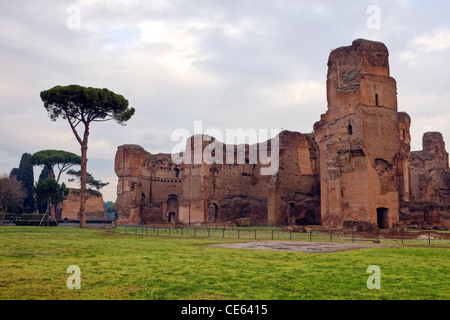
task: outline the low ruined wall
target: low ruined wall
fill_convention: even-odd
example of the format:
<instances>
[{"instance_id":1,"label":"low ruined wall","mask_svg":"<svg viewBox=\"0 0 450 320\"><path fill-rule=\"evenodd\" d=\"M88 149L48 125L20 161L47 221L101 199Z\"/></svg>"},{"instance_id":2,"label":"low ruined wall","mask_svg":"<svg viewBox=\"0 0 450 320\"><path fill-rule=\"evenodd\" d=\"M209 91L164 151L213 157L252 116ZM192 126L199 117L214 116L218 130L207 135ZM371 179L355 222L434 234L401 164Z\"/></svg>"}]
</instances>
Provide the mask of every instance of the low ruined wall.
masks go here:
<instances>
[{"instance_id":1,"label":"low ruined wall","mask_svg":"<svg viewBox=\"0 0 450 320\"><path fill-rule=\"evenodd\" d=\"M80 197L78 189L69 189L69 193L66 199L63 203L63 207L60 219L79 220L80 204ZM88 220L106 219L106 215L104 209L103 199L100 192L98 195L91 195L87 198L86 203L86 216Z\"/></svg>"}]
</instances>

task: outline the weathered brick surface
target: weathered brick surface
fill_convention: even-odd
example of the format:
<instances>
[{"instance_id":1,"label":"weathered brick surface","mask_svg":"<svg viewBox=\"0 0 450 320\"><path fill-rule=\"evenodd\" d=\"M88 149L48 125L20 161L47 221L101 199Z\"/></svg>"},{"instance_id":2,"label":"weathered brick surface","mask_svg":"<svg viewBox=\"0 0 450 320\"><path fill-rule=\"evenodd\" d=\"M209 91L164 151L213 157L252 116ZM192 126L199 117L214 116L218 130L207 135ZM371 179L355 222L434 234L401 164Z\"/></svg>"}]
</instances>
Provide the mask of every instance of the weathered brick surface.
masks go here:
<instances>
[{"instance_id":1,"label":"weathered brick surface","mask_svg":"<svg viewBox=\"0 0 450 320\"><path fill-rule=\"evenodd\" d=\"M79 190L70 188L68 195L64 201L61 209L61 205L58 206L57 213L57 218L60 219L79 220L80 202ZM89 195L86 201L86 216L88 220L97 220L106 219L104 208L103 199L100 193L97 195Z\"/></svg>"},{"instance_id":2,"label":"weathered brick surface","mask_svg":"<svg viewBox=\"0 0 450 320\"><path fill-rule=\"evenodd\" d=\"M313 134L285 131L279 133L279 170L271 175L261 175L262 164L249 164L249 150L253 147L245 145L247 164L236 164L207 163L174 165L169 154L152 155L136 144L119 146L116 154L115 169L119 178L116 205L121 223L178 222L195 224L232 223L241 218L249 218L253 224L286 225L321 225L327 228L342 228L346 225L375 225L381 228L390 228L400 220L410 224L449 225L450 179L447 154L441 133L425 133L422 151L411 152L410 117L407 113L398 111L396 80L390 76L389 53L384 43L357 39L351 45L335 49L329 54L327 78L327 110L313 126ZM228 146L200 135L188 139L184 154L191 152L191 160L194 160L194 141L200 141L201 152L214 150L216 160L220 149L225 157Z\"/></svg>"}]
</instances>

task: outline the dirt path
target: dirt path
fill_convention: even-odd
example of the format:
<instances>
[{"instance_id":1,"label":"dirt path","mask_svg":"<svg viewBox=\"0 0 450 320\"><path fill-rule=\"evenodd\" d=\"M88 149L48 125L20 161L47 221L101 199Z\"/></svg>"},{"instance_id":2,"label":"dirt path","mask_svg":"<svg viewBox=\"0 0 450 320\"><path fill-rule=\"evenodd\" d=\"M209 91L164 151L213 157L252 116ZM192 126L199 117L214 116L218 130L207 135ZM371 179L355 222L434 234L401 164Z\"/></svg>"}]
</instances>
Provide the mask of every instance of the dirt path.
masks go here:
<instances>
[{"instance_id":1,"label":"dirt path","mask_svg":"<svg viewBox=\"0 0 450 320\"><path fill-rule=\"evenodd\" d=\"M124 236L125 234L115 231L109 228L105 228L101 227L101 228L98 229L102 231L107 235L116 236Z\"/></svg>"}]
</instances>

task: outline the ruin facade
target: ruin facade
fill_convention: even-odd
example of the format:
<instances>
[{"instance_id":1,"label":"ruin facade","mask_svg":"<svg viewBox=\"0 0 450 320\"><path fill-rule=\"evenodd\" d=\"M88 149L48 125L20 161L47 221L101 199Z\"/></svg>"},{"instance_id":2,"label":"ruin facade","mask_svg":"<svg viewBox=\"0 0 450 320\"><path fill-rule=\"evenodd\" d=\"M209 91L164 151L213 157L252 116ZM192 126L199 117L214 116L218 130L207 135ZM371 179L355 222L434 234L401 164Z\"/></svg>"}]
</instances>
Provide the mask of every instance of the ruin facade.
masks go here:
<instances>
[{"instance_id":1,"label":"ruin facade","mask_svg":"<svg viewBox=\"0 0 450 320\"><path fill-rule=\"evenodd\" d=\"M320 151L321 212L323 225L330 228L342 227L344 220L361 220L376 223L383 228L388 228L399 220L400 201L408 201L409 174L407 168L410 145L408 116L404 113L399 113L397 109L397 100L396 81L390 76L387 47L382 43L362 40L355 40L351 46L339 48L331 52L328 62L327 89L328 110L314 126L315 137Z\"/></svg>"},{"instance_id":2,"label":"ruin facade","mask_svg":"<svg viewBox=\"0 0 450 320\"><path fill-rule=\"evenodd\" d=\"M423 150L411 152L409 164L411 180L411 197L413 201L405 202L400 211L400 219L408 223L409 225L430 227L443 225L450 228L450 178L448 156L442 134L438 132L428 132L423 135L422 146Z\"/></svg>"},{"instance_id":3,"label":"ruin facade","mask_svg":"<svg viewBox=\"0 0 450 320\"><path fill-rule=\"evenodd\" d=\"M262 164L249 161L250 151L265 146L269 152L275 152L270 140L262 144L241 146L245 151L245 162L229 164L224 161L195 163L191 161L175 164L171 154L151 154L138 145L119 145L115 160L115 172L119 178L116 205L119 223L152 223L217 224L232 223L242 217L249 218L254 225L321 225L327 228L342 228L346 221L360 221L375 224L380 228L390 228L399 221L420 225L426 224L449 226L450 184L448 157L442 135L438 133L425 133L422 151L410 152L410 118L407 113L398 111L396 81L390 75L388 48L380 42L357 39L349 46L334 49L329 55L327 79L327 110L313 126L314 132L307 134L283 130L277 137L278 170L270 175L261 175ZM202 152L214 141L214 150L225 156L226 150L239 148L203 136L200 137ZM184 152L193 156L195 148L194 137L188 138Z\"/></svg>"},{"instance_id":4,"label":"ruin facade","mask_svg":"<svg viewBox=\"0 0 450 320\"><path fill-rule=\"evenodd\" d=\"M296 132L282 131L279 136L279 146L280 160L278 172L273 175L261 175L262 164L249 164L249 151L252 147L244 144L245 156L244 164L227 164L225 160L220 164L215 163L209 164L203 161L199 164L175 164L170 154L159 154L153 155L136 145L123 145L118 148L115 160L115 171L119 178L116 205L119 223L181 222L189 224L208 223L212 224L232 222L243 217L249 217L254 224L284 224L286 220L294 224L320 224L320 206L317 146L312 136ZM194 137L187 139L186 148L190 148L192 158L194 154ZM227 146L217 140L215 150L221 149L225 158ZM209 141L214 139L201 137L201 141ZM202 154L208 144L203 144Z\"/></svg>"},{"instance_id":5,"label":"ruin facade","mask_svg":"<svg viewBox=\"0 0 450 320\"><path fill-rule=\"evenodd\" d=\"M69 188L69 192L65 200L58 204L55 212L55 208L51 208L54 217L59 220L63 220L67 218L69 220L80 220L80 189ZM96 191L91 191L92 194L88 195L85 206L87 220L106 220L106 214L104 209L103 198L101 193Z\"/></svg>"}]
</instances>

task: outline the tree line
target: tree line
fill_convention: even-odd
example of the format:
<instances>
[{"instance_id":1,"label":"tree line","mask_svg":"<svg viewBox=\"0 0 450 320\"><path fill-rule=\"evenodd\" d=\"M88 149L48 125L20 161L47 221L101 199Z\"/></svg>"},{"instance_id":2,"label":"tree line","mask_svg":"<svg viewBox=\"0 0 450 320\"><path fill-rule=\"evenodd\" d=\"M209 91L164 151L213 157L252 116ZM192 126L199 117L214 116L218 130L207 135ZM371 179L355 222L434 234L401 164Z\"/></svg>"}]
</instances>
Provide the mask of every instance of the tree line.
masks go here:
<instances>
[{"instance_id":1,"label":"tree line","mask_svg":"<svg viewBox=\"0 0 450 320\"><path fill-rule=\"evenodd\" d=\"M59 183L61 176L65 171L69 177L68 182L80 181L81 170L73 170L73 166L79 166L81 161L80 157L73 153L61 150L43 150L33 154L25 153L22 156L18 168L13 168L8 176L4 175L0 177L0 211L3 216L7 213L15 214L30 213L51 214L51 206L55 206L53 212L56 212L56 206L65 199L69 191L64 183ZM88 171L87 176L88 195L99 195L99 190L110 183L95 179ZM37 183L34 182L34 166L41 166L42 168Z\"/></svg>"},{"instance_id":2,"label":"tree line","mask_svg":"<svg viewBox=\"0 0 450 320\"><path fill-rule=\"evenodd\" d=\"M59 184L60 175L65 171L75 179L80 179L80 227L86 227L86 201L90 192L89 185L99 189L106 184L93 178L87 171L87 158L88 142L91 124L95 122L114 121L123 126L135 114L135 109L128 107L128 100L121 95L115 93L105 88L101 89L76 85L56 86L39 94L51 121L62 119L67 121L81 149L81 157L64 151L44 150L32 155L28 154L23 154L19 168L12 170L10 175L0 177L0 223L3 223L4 215L11 210L30 210L34 212L37 205L44 202L46 207L45 212L49 212L50 205L60 202L68 193L65 183ZM33 186L34 180L32 169L35 164L43 166L39 181ZM80 171L68 170L75 165L80 165ZM59 170L55 176L55 168Z\"/></svg>"}]
</instances>

